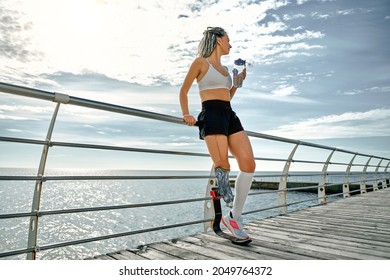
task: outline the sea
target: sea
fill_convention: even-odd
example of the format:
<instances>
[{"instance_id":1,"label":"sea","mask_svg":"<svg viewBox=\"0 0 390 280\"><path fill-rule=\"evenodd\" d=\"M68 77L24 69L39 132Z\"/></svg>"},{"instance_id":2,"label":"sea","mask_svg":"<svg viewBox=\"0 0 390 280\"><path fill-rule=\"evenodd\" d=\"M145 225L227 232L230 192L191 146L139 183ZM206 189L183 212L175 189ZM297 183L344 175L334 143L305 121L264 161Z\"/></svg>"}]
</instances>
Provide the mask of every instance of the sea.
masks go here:
<instances>
[{"instance_id":1,"label":"sea","mask_svg":"<svg viewBox=\"0 0 390 280\"><path fill-rule=\"evenodd\" d=\"M40 205L41 211L117 205L133 204L197 198L202 198L206 196L207 177L200 179L157 179L117 180L50 180L43 183ZM179 204L115 210L53 215L46 215L39 218L38 229L38 246L42 246L88 238L193 221L204 219L204 201ZM36 258L44 260L48 259L52 260L63 259L71 260L83 259L106 253L127 249L134 249L143 245L178 238L203 232L203 224L199 224L152 232L136 234L129 236L39 251ZM0 180L0 214L19 213L31 212L35 181L16 181ZM53 170L45 171L45 176L203 176L208 177L209 171L170 171L120 170ZM22 218L0 219L0 252L5 252L27 248L29 217ZM244 208L244 213L270 207L277 206L277 193L266 190L251 190ZM288 211L295 211L317 204L316 194L304 192L290 191L287 196L287 203L302 201L307 202L289 206ZM36 169L18 168L0 168L0 176L36 176ZM249 221L262 219L279 214L278 208L244 215L244 223ZM9 256L1 259L25 259L25 255ZM266 181L278 181L276 176L272 178L259 178ZM296 177L296 180L308 181L307 179ZM223 207L224 214L228 212L229 208ZM314 176L310 180L315 181L319 179ZM235 175L232 171L232 180Z\"/></svg>"}]
</instances>

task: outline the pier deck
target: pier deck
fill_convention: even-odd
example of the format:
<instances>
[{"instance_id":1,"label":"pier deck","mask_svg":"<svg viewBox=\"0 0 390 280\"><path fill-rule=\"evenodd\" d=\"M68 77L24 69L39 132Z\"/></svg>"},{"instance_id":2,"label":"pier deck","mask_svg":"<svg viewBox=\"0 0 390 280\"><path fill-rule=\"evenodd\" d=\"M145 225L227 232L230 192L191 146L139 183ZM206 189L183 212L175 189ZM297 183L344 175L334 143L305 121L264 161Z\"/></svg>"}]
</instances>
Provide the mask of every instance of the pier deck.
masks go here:
<instances>
[{"instance_id":1,"label":"pier deck","mask_svg":"<svg viewBox=\"0 0 390 280\"><path fill-rule=\"evenodd\" d=\"M97 256L89 259L120 260L141 260L186 259L197 260L220 259L246 259L269 260L276 259L280 260L333 259L339 260L346 259L361 259L365 260L390 259L390 189L384 189L379 191L371 192L323 205L312 207L285 215L269 218L263 220L246 223L245 228L253 240L249 246L238 246L211 233L199 234L174 240L150 244L139 249L129 249Z\"/></svg>"}]
</instances>

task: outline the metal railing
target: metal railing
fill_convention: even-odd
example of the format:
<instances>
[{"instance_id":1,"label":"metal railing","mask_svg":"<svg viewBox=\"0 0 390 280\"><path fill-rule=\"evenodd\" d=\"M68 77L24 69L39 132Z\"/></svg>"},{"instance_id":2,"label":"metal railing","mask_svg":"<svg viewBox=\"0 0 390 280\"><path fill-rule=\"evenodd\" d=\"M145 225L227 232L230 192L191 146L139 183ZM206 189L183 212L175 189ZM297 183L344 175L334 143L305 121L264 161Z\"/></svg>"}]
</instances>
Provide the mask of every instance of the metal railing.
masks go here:
<instances>
[{"instance_id":1,"label":"metal railing","mask_svg":"<svg viewBox=\"0 0 390 280\"><path fill-rule=\"evenodd\" d=\"M27 247L4 252L0 252L0 258L18 255L26 254L28 259L36 259L38 252L62 247L115 238L182 227L190 225L203 225L206 232L209 228L214 215L209 190L216 185L212 167L209 175L195 176L191 175L179 176L68 176L46 176L45 172L49 149L56 147L64 147L76 149L102 150L138 153L198 157L210 157L207 153L139 148L109 145L87 144L83 143L51 141L60 106L64 104L89 108L96 110L151 119L155 121L183 124L181 118L85 99L74 97L60 93L55 93L24 87L0 83L0 91L4 93L43 100L57 103L52 116L45 140L0 136L0 142L21 145L25 144L43 146L37 176L22 176L8 175L0 176L0 181L29 181L35 183L31 212L6 213L0 214L0 220L6 220L18 218L29 218ZM314 202L320 204L327 203L327 199L337 196L348 197L355 193L364 193L388 187L390 159L378 156L374 156L323 145L264 134L255 132L247 131L249 137L274 142L285 143L293 145L287 158L266 157L254 157L259 162L275 162L283 164L283 169L277 174L255 174L256 182L268 182L277 179L275 190L261 191L253 191L249 196L259 196L271 193L277 194L277 202L275 206L251 210L244 213L244 215L266 211L272 209L278 209L281 214L288 213L288 207L308 202ZM106 180L110 182L121 180L169 180L197 179L204 179L207 184L204 197L141 203L49 210L41 210L41 197L43 184L50 181L56 182L61 181ZM194 202L204 202L204 215L203 219L115 233L51 244L38 245L39 222L42 217L78 213L84 213L101 211L142 208L191 203ZM322 160L295 159L296 150L301 147L327 151L327 160ZM308 191L315 191L318 195L313 198L287 203L287 193L293 191ZM293 164L302 164L315 165L322 168L321 173L301 172L297 175L290 171ZM301 186L291 185L295 176L311 178L318 177L318 182ZM348 161L331 161L335 154L347 155ZM338 186L340 191L329 195L325 190ZM330 165L337 166L344 171L332 172L328 170ZM328 183L329 177L340 177L344 178L335 183ZM362 163L355 161L358 157L366 160ZM362 169L357 171L352 171L353 167ZM351 186L359 187L351 191Z\"/></svg>"}]
</instances>

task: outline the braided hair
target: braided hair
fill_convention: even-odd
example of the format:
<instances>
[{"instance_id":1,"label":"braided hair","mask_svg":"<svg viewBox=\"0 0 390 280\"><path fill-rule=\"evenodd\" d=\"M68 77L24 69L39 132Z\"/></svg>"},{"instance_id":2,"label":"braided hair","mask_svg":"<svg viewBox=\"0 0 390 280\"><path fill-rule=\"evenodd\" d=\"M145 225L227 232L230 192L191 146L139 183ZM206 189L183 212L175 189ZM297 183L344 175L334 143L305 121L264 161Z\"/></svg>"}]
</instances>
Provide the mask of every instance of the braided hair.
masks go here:
<instances>
[{"instance_id":1,"label":"braided hair","mask_svg":"<svg viewBox=\"0 0 390 280\"><path fill-rule=\"evenodd\" d=\"M226 35L227 35L226 31L223 28L219 27L208 27L203 33L203 37L200 42L198 48L198 56L207 58L208 57L209 57L216 46L217 42L217 39Z\"/></svg>"}]
</instances>

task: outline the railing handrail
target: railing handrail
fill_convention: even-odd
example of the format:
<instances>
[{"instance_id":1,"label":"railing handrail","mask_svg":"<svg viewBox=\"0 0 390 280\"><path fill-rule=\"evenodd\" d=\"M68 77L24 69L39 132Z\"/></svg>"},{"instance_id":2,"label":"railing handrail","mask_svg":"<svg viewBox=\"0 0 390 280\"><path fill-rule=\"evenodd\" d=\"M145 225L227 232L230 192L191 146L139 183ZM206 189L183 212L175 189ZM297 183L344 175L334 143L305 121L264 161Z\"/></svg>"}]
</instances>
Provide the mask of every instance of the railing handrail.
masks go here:
<instances>
[{"instance_id":1,"label":"railing handrail","mask_svg":"<svg viewBox=\"0 0 390 280\"><path fill-rule=\"evenodd\" d=\"M279 205L245 212L243 215L278 208L282 210L288 206L315 200L326 202L326 198L338 195L348 195L359 191L363 193L370 189L376 190L378 186L379 176L381 174L382 182L386 184L390 162L389 158L370 155L354 152L339 148L250 131L246 131L248 136L273 141L295 144L293 151L287 159L255 157L255 160L266 161L276 161L285 162L285 168L281 174L263 175L255 174L255 177L280 178L279 189L265 192L256 192L249 195L257 195L269 193L278 193L279 198L288 192L298 190L298 188L286 188L286 184L282 184L282 178L287 181L289 177L300 176L317 176L322 178L318 185L299 187L300 190L318 188L318 197L296 202L287 203L286 199L279 201ZM0 136L0 141L7 142L43 145L47 151L51 147L57 146L73 148L90 149L161 154L186 156L209 157L207 153L188 152L150 149L104 145L63 142L51 141L51 134L60 103L66 104L156 120L184 125L183 119L176 117L107 103L70 96L62 93L51 92L0 82L0 91L21 96L56 102L57 105L46 140L40 140ZM36 176L0 176L0 181L24 180L29 181L36 181L36 189L41 188L42 182L66 180L70 181L93 180L119 180L196 179L205 179L212 180L213 176L209 175L190 176L182 175L150 176L120 175L90 175L86 176L78 175L54 175L50 176L44 175L46 157L41 159L40 170ZM115 205L48 210L43 211L38 208L29 212L0 214L0 219L8 219L24 217L38 218L43 216L96 211L101 211L145 207L201 201L210 202L209 197L152 202L133 204ZM205 219L183 223L162 226L151 229L138 230L89 238L42 246L29 245L27 249L15 250L10 252L0 253L0 257L8 256L26 253L33 254L40 250L45 250L94 241L165 229L211 221L205 214ZM326 161L321 161L294 159L293 155L298 146L304 146L332 151ZM290 163L301 163L320 164L324 166L321 173L315 173L311 172L296 174L289 172ZM343 188L342 192L325 196L324 187L353 184L360 183L360 190L351 191ZM349 163L330 161L334 152L339 152L354 155ZM325 181L327 176L332 174L336 176L345 175L345 184L339 183L330 184ZM347 171L328 171L327 167L332 164L348 166ZM352 163L357 155L368 158L367 163ZM361 180L353 182L349 181L349 177L360 174ZM361 172L350 172L351 167L365 167ZM372 159L380 160L378 164L369 164ZM373 187L366 187L366 182L373 182ZM375 167L376 171L368 171L367 167ZM385 170L379 172L379 167ZM36 231L37 221L34 225Z\"/></svg>"}]
</instances>

